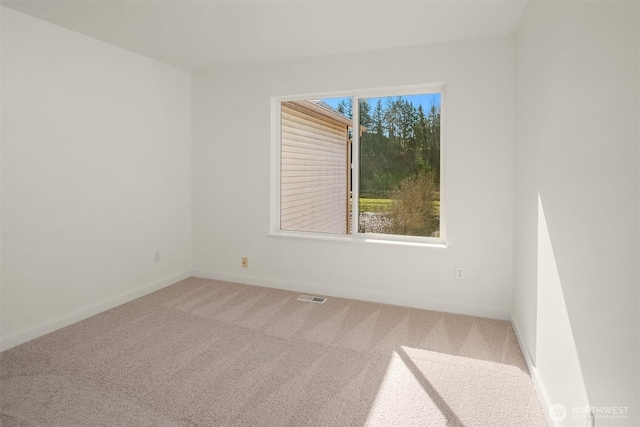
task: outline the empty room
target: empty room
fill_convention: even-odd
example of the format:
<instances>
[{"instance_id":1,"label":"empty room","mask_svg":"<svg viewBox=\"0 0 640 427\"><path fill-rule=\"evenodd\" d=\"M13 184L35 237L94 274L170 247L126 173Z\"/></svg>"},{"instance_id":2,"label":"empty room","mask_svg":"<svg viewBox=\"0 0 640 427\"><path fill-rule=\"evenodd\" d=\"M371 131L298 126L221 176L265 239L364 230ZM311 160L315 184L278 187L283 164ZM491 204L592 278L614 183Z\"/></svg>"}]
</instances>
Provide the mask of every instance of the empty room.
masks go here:
<instances>
[{"instance_id":1,"label":"empty room","mask_svg":"<svg viewBox=\"0 0 640 427\"><path fill-rule=\"evenodd\" d=\"M88 0L0 1L0 426L560 426L640 426L640 2L538 0L312 1Z\"/></svg>"}]
</instances>

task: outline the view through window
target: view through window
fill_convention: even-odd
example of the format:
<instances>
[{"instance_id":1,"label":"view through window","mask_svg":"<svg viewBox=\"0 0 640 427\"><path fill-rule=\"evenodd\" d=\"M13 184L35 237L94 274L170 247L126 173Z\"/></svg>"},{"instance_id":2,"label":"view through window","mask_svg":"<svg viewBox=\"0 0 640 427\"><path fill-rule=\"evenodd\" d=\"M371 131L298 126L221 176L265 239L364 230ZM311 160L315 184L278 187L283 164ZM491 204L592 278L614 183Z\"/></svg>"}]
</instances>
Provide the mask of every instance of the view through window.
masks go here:
<instances>
[{"instance_id":1,"label":"view through window","mask_svg":"<svg viewBox=\"0 0 640 427\"><path fill-rule=\"evenodd\" d=\"M341 97L284 101L280 103L281 128L280 230L342 234L371 233L382 235L413 236L439 238L441 234L441 91L398 96L374 97ZM353 112L359 112L354 121Z\"/></svg>"}]
</instances>

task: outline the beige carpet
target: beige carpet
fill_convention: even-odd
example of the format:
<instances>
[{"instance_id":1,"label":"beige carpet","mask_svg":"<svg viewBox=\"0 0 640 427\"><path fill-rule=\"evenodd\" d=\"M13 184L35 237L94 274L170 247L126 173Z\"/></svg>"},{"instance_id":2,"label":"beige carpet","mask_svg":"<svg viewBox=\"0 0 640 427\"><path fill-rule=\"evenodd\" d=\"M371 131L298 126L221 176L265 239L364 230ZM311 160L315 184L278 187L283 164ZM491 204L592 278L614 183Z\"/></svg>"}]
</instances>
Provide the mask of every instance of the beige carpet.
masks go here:
<instances>
[{"instance_id":1,"label":"beige carpet","mask_svg":"<svg viewBox=\"0 0 640 427\"><path fill-rule=\"evenodd\" d=\"M195 278L189 279L0 354L0 393L1 421L3 426L311 426L546 426L545 420L511 326L508 322L334 298L322 304L297 301L298 293Z\"/></svg>"}]
</instances>

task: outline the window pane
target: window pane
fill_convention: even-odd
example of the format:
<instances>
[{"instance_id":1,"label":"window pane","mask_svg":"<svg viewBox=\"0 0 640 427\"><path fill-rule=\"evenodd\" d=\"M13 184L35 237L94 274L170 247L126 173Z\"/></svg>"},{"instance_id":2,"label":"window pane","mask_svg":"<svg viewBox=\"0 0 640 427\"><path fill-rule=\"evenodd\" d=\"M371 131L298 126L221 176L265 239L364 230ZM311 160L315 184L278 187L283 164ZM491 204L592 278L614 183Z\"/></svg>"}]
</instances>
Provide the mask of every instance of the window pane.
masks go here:
<instances>
[{"instance_id":1,"label":"window pane","mask_svg":"<svg viewBox=\"0 0 640 427\"><path fill-rule=\"evenodd\" d=\"M301 100L281 102L281 192L280 229L285 230L345 234L349 232L350 206L349 200L350 174L350 138L352 102L350 98L332 98L319 100Z\"/></svg>"},{"instance_id":2,"label":"window pane","mask_svg":"<svg viewBox=\"0 0 640 427\"><path fill-rule=\"evenodd\" d=\"M360 139L360 167L359 232L417 236L440 237L440 113L441 97L438 93L395 97L359 99L360 124L366 128Z\"/></svg>"}]
</instances>

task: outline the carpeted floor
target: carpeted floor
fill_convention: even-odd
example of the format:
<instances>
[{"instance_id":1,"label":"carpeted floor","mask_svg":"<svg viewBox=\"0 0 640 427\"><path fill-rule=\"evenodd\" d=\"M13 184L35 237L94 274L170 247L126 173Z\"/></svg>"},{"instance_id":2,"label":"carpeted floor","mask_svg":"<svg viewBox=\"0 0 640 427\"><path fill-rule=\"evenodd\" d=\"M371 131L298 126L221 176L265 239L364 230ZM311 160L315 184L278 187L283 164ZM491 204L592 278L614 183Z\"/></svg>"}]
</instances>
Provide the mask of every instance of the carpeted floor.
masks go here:
<instances>
[{"instance_id":1,"label":"carpeted floor","mask_svg":"<svg viewBox=\"0 0 640 427\"><path fill-rule=\"evenodd\" d=\"M0 354L0 419L3 426L320 426L547 426L511 325L507 322L335 298L321 304L297 301L298 293L196 278L192 278L9 350Z\"/></svg>"}]
</instances>

